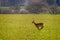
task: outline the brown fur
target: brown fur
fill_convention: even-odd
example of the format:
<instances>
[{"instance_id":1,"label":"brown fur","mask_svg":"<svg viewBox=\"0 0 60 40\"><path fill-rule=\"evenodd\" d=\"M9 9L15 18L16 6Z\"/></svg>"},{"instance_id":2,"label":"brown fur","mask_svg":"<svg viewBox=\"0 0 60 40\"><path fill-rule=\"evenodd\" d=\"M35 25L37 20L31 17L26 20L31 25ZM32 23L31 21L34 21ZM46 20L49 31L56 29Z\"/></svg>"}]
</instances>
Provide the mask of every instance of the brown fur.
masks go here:
<instances>
[{"instance_id":1,"label":"brown fur","mask_svg":"<svg viewBox=\"0 0 60 40\"><path fill-rule=\"evenodd\" d=\"M35 23L33 20L32 24L33 22L34 24L39 30L43 28L43 26L44 28L43 23ZM40 27L42 28L39 28Z\"/></svg>"}]
</instances>

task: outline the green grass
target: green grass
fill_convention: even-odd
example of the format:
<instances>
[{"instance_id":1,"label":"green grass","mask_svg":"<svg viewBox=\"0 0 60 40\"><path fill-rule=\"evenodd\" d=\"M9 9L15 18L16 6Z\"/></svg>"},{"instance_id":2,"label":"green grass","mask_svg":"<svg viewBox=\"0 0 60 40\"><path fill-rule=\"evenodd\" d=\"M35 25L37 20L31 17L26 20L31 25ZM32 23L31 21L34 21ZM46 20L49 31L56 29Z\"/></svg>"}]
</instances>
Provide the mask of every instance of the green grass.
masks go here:
<instances>
[{"instance_id":1,"label":"green grass","mask_svg":"<svg viewBox=\"0 0 60 40\"><path fill-rule=\"evenodd\" d=\"M60 40L60 14L58 15L42 14L0 14L0 40ZM43 29L39 31L32 22L34 19L36 23L37 22L43 22L44 24L44 28Z\"/></svg>"}]
</instances>

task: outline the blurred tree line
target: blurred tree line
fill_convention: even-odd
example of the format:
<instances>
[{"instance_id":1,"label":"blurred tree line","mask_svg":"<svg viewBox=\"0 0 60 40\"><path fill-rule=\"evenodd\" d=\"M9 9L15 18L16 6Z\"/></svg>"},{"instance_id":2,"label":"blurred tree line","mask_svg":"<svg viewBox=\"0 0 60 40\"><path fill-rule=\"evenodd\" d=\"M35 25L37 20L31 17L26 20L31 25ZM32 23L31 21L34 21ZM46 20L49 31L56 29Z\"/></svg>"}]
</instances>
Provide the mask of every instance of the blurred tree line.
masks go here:
<instances>
[{"instance_id":1,"label":"blurred tree line","mask_svg":"<svg viewBox=\"0 0 60 40\"><path fill-rule=\"evenodd\" d=\"M24 14L29 13L33 14L33 13L37 14L44 13L57 14L59 14L60 12L60 6L59 8L56 4L55 6L54 3L51 3L54 5L50 5L49 7L48 3L45 3L42 1L39 2L30 4L26 6L22 5L20 6L16 6L4 7L0 7L0 14Z\"/></svg>"},{"instance_id":2,"label":"blurred tree line","mask_svg":"<svg viewBox=\"0 0 60 40\"><path fill-rule=\"evenodd\" d=\"M49 5L48 3L45 3L42 1L39 2L30 4L31 5L27 6L27 10L31 13L37 13L35 14L40 13L45 13L56 14L60 13L60 8L58 8L58 6L54 3L53 3Z\"/></svg>"}]
</instances>

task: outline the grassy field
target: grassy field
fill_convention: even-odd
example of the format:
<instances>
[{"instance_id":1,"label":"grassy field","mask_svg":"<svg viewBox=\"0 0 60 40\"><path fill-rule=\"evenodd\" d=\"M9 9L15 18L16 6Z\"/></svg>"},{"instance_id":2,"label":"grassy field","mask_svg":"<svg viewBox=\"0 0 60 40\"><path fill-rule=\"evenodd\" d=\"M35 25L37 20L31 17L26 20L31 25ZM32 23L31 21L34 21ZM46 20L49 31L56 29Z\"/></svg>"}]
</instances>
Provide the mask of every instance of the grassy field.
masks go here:
<instances>
[{"instance_id":1,"label":"grassy field","mask_svg":"<svg viewBox=\"0 0 60 40\"><path fill-rule=\"evenodd\" d=\"M42 14L0 14L0 40L60 40L60 14L58 15ZM32 22L34 19L36 23L37 22L43 22L44 24L44 28L43 29L39 31Z\"/></svg>"}]
</instances>

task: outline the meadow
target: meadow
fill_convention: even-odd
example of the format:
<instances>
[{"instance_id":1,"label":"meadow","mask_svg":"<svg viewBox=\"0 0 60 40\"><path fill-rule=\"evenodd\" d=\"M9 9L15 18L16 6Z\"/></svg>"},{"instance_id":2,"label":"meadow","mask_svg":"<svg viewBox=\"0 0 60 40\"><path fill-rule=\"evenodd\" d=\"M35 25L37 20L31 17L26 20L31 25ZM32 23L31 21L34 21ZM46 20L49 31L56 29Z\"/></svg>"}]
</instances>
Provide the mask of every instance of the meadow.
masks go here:
<instances>
[{"instance_id":1,"label":"meadow","mask_svg":"<svg viewBox=\"0 0 60 40\"><path fill-rule=\"evenodd\" d=\"M60 40L60 14L53 15L49 14L0 14L0 40ZM44 23L44 28L43 29L39 31L32 22L33 20L37 23L40 22Z\"/></svg>"}]
</instances>

